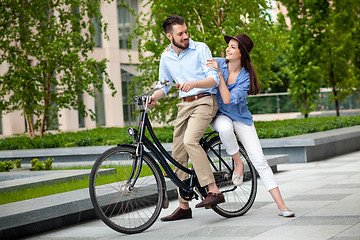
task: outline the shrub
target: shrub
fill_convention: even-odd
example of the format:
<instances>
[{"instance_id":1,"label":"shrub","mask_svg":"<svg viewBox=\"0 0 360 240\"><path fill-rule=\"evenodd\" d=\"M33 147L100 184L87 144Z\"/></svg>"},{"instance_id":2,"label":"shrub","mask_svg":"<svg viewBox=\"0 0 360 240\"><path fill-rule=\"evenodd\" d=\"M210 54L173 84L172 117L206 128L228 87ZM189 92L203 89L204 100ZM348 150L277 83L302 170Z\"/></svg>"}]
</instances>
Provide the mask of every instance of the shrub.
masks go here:
<instances>
[{"instance_id":1,"label":"shrub","mask_svg":"<svg viewBox=\"0 0 360 240\"><path fill-rule=\"evenodd\" d=\"M14 161L8 160L10 161L6 161L0 162L0 172L7 172L14 168L15 165L17 168L21 168L21 159L17 159L17 160L13 162Z\"/></svg>"},{"instance_id":2,"label":"shrub","mask_svg":"<svg viewBox=\"0 0 360 240\"><path fill-rule=\"evenodd\" d=\"M31 165L34 170L39 171L44 170L44 166L43 161L42 163L39 159L35 158L32 160L31 161Z\"/></svg>"},{"instance_id":3,"label":"shrub","mask_svg":"<svg viewBox=\"0 0 360 240\"><path fill-rule=\"evenodd\" d=\"M39 158L33 158L35 159L31 160L31 165L33 169L37 171L46 170L51 170L52 168L52 164L54 160L53 158L51 159L49 158L43 162L38 159Z\"/></svg>"},{"instance_id":4,"label":"shrub","mask_svg":"<svg viewBox=\"0 0 360 240\"><path fill-rule=\"evenodd\" d=\"M11 161L5 161L3 162L2 163L2 167L1 165L2 172L7 172L14 168L14 163Z\"/></svg>"},{"instance_id":5,"label":"shrub","mask_svg":"<svg viewBox=\"0 0 360 240\"><path fill-rule=\"evenodd\" d=\"M39 171L44 170L44 166L43 162L39 161L37 161L34 166L34 170Z\"/></svg>"},{"instance_id":6,"label":"shrub","mask_svg":"<svg viewBox=\"0 0 360 240\"><path fill-rule=\"evenodd\" d=\"M52 157L52 159L48 158L49 159L45 160L44 165L45 170L51 170L52 168L52 164L54 160Z\"/></svg>"},{"instance_id":7,"label":"shrub","mask_svg":"<svg viewBox=\"0 0 360 240\"><path fill-rule=\"evenodd\" d=\"M32 159L30 163L31 163L31 167L33 167L37 164L36 163L40 161L38 158L33 158L35 159Z\"/></svg>"},{"instance_id":8,"label":"shrub","mask_svg":"<svg viewBox=\"0 0 360 240\"><path fill-rule=\"evenodd\" d=\"M16 168L21 168L21 163L22 159L17 159L15 162Z\"/></svg>"},{"instance_id":9,"label":"shrub","mask_svg":"<svg viewBox=\"0 0 360 240\"><path fill-rule=\"evenodd\" d=\"M4 138L0 139L0 150L26 149L47 148L86 146L113 145L127 143L132 144L134 140L127 135L127 127L121 128L111 127L109 128L97 128L88 130L84 130L76 132L68 132L53 134L49 133L45 134L43 138L37 136L33 139L31 139L26 136L21 135L14 137ZM254 122L260 139L271 138L277 138L322 131L338 128L360 125L360 116L339 117L331 116L329 117L316 117L296 119L292 119L261 122L260 121ZM173 134L173 127L154 127L153 129L160 142L165 143L172 142Z\"/></svg>"}]
</instances>

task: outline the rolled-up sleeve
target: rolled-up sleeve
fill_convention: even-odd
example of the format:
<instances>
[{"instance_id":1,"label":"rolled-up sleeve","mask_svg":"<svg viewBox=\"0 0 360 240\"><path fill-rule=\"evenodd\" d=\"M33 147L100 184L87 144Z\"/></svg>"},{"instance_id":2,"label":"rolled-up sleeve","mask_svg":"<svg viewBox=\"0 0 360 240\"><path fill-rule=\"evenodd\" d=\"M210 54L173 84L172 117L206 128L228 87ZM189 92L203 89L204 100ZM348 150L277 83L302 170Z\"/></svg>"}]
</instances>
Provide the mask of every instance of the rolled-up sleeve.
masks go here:
<instances>
[{"instance_id":1,"label":"rolled-up sleeve","mask_svg":"<svg viewBox=\"0 0 360 240\"><path fill-rule=\"evenodd\" d=\"M232 88L230 92L230 104L235 104L244 105L248 102L246 102L246 98L248 97L249 84L250 84L249 74L244 74L244 73L243 69L240 73L240 79L238 79L236 83L236 87Z\"/></svg>"},{"instance_id":2,"label":"rolled-up sleeve","mask_svg":"<svg viewBox=\"0 0 360 240\"><path fill-rule=\"evenodd\" d=\"M209 77L213 78L216 83L216 86L220 85L219 84L219 77L218 73L216 69L212 67L207 67L206 64L208 59L212 59L212 56L210 50L207 45L204 44L204 49L202 57L202 61L204 68L204 70L206 77Z\"/></svg>"},{"instance_id":3,"label":"rolled-up sleeve","mask_svg":"<svg viewBox=\"0 0 360 240\"><path fill-rule=\"evenodd\" d=\"M161 84L161 81L166 80L170 82L173 82L171 75L167 69L164 58L165 59L166 58L163 54L160 60L159 73L159 77L158 86L162 85ZM165 95L163 96L166 96L170 89L170 86L167 86L161 89L164 93Z\"/></svg>"}]
</instances>

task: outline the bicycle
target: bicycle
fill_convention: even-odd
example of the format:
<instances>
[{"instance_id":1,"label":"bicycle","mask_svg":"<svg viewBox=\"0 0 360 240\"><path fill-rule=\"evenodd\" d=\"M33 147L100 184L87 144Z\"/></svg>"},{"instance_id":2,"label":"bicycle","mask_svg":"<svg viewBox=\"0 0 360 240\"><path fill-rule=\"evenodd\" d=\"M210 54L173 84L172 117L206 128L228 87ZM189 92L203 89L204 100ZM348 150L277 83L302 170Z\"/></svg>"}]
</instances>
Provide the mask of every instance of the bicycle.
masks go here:
<instances>
[{"instance_id":1,"label":"bicycle","mask_svg":"<svg viewBox=\"0 0 360 240\"><path fill-rule=\"evenodd\" d=\"M164 174L178 187L181 197L187 200L198 199L204 199L207 194L207 188L200 186L193 168L183 167L168 153L159 141L153 131L148 115L149 110L148 105L149 97L151 93L167 85L172 85L172 83L162 82L162 85L133 98L142 109L138 128L128 128L128 134L134 138L135 145L125 144L120 144L104 152L95 162L91 171L89 185L90 197L96 213L103 222L115 231L127 234L139 233L151 227L157 219L162 209L168 207L167 187ZM200 143L207 154L217 185L225 197L225 202L212 207L214 211L222 216L230 218L243 215L250 209L254 202L257 189L257 177L255 171L243 146L239 141L240 152L244 165L244 183L240 186L234 186L232 182L232 173L235 166L231 157L226 152L216 132L205 133ZM189 174L189 178L182 181L173 173L170 163ZM153 143L145 134L147 130Z\"/></svg>"}]
</instances>

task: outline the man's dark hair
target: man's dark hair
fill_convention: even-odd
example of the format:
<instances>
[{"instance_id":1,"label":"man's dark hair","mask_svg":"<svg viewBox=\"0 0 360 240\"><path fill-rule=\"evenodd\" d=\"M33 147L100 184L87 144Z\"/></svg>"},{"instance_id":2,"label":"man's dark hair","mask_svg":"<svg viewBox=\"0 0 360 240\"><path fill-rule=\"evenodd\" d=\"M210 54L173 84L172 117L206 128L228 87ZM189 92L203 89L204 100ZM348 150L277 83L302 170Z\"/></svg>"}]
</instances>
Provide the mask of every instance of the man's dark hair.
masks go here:
<instances>
[{"instance_id":1,"label":"man's dark hair","mask_svg":"<svg viewBox=\"0 0 360 240\"><path fill-rule=\"evenodd\" d=\"M163 23L163 28L165 33L168 33L172 31L172 26L175 25L181 25L185 24L185 21L183 17L176 15L170 15Z\"/></svg>"}]
</instances>

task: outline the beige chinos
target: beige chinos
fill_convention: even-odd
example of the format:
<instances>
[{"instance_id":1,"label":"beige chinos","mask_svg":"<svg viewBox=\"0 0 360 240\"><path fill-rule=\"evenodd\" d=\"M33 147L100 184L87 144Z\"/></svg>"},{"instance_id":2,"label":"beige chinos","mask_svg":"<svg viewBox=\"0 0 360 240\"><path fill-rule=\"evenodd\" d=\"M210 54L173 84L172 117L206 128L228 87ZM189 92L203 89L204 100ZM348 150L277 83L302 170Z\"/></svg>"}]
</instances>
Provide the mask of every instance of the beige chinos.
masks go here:
<instances>
[{"instance_id":1,"label":"beige chinos","mask_svg":"<svg viewBox=\"0 0 360 240\"><path fill-rule=\"evenodd\" d=\"M210 123L215 116L218 108L217 100L215 95L211 95L189 102L185 102L183 101L178 104L178 114L175 121L173 141L172 152L173 158L182 165L186 167L188 166L188 159L190 158L201 186L205 186L215 181L206 153L200 145L199 141L205 132ZM174 171L181 180L188 178L188 174L175 167ZM179 202L187 202L181 198L179 193Z\"/></svg>"}]
</instances>

